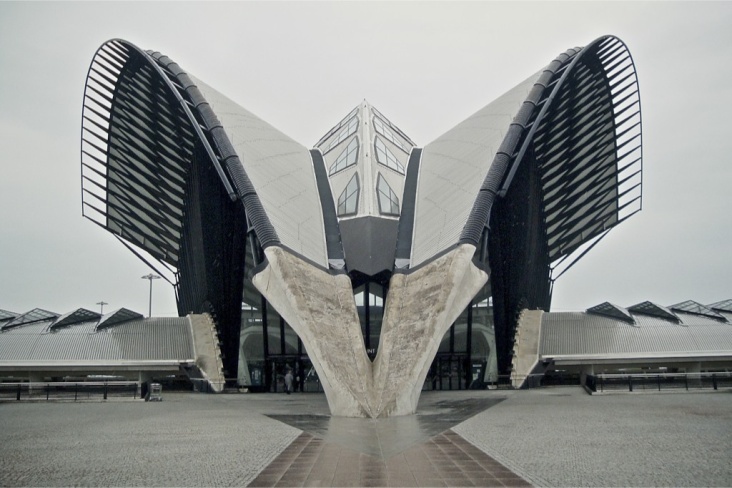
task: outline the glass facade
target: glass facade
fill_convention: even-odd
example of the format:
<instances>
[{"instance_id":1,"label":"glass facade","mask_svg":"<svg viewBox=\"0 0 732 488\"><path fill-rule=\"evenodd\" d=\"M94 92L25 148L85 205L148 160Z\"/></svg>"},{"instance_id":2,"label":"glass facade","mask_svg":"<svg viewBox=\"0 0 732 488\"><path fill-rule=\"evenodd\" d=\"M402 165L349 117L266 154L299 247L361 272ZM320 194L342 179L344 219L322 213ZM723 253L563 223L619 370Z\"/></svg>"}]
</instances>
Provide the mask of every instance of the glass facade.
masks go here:
<instances>
[{"instance_id":1,"label":"glass facade","mask_svg":"<svg viewBox=\"0 0 732 488\"><path fill-rule=\"evenodd\" d=\"M320 392L322 388L302 342L291 328L254 288L250 281L246 279L242 306L238 384L253 391L274 392L284 391L284 376L289 368L293 371L297 391ZM423 385L423 390L456 390L485 388L498 381L492 306L490 298L490 287L486 285L445 334ZM388 297L388 288L377 282L366 282L353 290L367 354L372 361L376 357L384 314L384 306Z\"/></svg>"}]
</instances>

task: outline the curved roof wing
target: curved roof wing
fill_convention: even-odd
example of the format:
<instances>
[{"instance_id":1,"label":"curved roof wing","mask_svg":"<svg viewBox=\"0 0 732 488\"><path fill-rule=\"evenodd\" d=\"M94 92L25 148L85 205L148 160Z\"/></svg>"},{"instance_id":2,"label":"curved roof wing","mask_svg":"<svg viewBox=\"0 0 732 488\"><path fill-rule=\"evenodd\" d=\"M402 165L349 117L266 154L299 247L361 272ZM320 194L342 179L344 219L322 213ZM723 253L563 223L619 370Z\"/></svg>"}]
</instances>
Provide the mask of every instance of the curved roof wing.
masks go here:
<instances>
[{"instance_id":1,"label":"curved roof wing","mask_svg":"<svg viewBox=\"0 0 732 488\"><path fill-rule=\"evenodd\" d=\"M174 273L180 268L182 236L191 168L194 162L211 165L219 175L223 187L232 199L240 199L262 246L283 245L326 267L325 239L322 217L310 152L201 82L192 78L168 58L157 53L148 53L125 41L113 39L99 48L91 64L85 89L82 123L82 197L84 215L122 239L140 258L147 259L137 251L142 250Z\"/></svg>"},{"instance_id":2,"label":"curved roof wing","mask_svg":"<svg viewBox=\"0 0 732 488\"><path fill-rule=\"evenodd\" d=\"M564 265L559 275L589 249L581 250L578 257L565 261L585 244L592 246L612 227L640 209L641 161L640 106L637 78L630 54L621 40L606 35L581 50L573 49L559 56L544 70L532 76L424 148L419 171L412 241L411 267L419 265L459 242L477 245L487 224L495 197L505 193L519 164L536 164L540 173L543 189L542 207L549 258L554 267Z\"/></svg>"}]
</instances>

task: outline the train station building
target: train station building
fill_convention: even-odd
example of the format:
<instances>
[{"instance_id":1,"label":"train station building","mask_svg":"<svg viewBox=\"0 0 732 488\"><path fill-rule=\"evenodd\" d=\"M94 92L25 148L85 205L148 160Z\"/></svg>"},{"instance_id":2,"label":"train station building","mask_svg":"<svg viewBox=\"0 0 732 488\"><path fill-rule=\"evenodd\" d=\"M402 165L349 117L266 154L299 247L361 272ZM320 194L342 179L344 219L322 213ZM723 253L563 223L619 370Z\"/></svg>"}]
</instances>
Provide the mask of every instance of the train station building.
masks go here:
<instances>
[{"instance_id":1,"label":"train station building","mask_svg":"<svg viewBox=\"0 0 732 488\"><path fill-rule=\"evenodd\" d=\"M553 282L614 228L642 208L642 137L639 87L630 51L618 38L607 36L566 52L430 143L417 144L389 117L365 100L359 103L311 147L303 146L192 75L166 56L118 39L103 44L94 56L86 80L82 125L82 214L106 230L174 286L180 317L208 315L222 359L215 377L251 391L274 391L285 370L293 370L303 391L316 383L326 394L333 415L379 417L414 413L421 390L482 388L514 375L530 375L537 364L521 364L517 331L526 310L550 311Z\"/></svg>"}]
</instances>

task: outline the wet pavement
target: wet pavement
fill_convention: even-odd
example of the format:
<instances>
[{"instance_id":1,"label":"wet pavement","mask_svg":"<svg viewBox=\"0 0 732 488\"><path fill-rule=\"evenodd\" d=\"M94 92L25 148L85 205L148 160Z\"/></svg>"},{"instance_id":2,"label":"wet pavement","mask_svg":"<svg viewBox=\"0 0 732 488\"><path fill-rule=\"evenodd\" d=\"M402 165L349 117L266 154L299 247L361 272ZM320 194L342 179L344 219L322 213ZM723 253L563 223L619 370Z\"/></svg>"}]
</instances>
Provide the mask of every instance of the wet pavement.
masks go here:
<instances>
[{"instance_id":1,"label":"wet pavement","mask_svg":"<svg viewBox=\"0 0 732 488\"><path fill-rule=\"evenodd\" d=\"M589 396L577 386L521 391L484 391L424 392L415 416L379 420L331 418L323 394L234 394L214 395L163 392L163 402L0 402L0 486L529 486L732 486L732 463L728 462L732 443L732 394L728 392Z\"/></svg>"},{"instance_id":2,"label":"wet pavement","mask_svg":"<svg viewBox=\"0 0 732 488\"><path fill-rule=\"evenodd\" d=\"M499 396L480 398L449 398L436 401L429 394L416 415L383 419L358 419L331 417L324 415L268 415L305 432L295 441L250 483L251 487L295 486L316 487L347 486L392 487L405 486L416 487L473 486L531 486L528 482L466 441L450 428L505 400Z\"/></svg>"}]
</instances>

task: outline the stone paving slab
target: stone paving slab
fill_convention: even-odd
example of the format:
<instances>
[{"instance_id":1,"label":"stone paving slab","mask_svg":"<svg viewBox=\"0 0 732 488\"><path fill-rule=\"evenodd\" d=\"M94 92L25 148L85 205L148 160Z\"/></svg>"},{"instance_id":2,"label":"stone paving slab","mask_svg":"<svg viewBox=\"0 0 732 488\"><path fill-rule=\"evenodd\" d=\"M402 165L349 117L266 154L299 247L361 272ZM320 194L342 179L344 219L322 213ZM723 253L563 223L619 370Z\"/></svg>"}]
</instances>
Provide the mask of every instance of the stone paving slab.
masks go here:
<instances>
[{"instance_id":1,"label":"stone paving slab","mask_svg":"<svg viewBox=\"0 0 732 488\"><path fill-rule=\"evenodd\" d=\"M393 455L381 457L325 441L308 433L304 433L294 442L250 483L249 487L276 487L280 486L303 487L329 487L352 486L383 487L450 487L454 486L531 487L528 482L506 468L452 431L448 430L427 440Z\"/></svg>"},{"instance_id":2,"label":"stone paving slab","mask_svg":"<svg viewBox=\"0 0 732 488\"><path fill-rule=\"evenodd\" d=\"M258 409L261 403L249 401L242 395L168 394L164 393L164 401L160 402L37 403L15 402L0 403L0 486L244 486L251 480L300 434L298 430L264 416Z\"/></svg>"},{"instance_id":3,"label":"stone paving slab","mask_svg":"<svg viewBox=\"0 0 732 488\"><path fill-rule=\"evenodd\" d=\"M732 486L732 393L631 394L606 396L590 396L578 388L563 387L511 392L506 400L454 428L457 433L537 486Z\"/></svg>"},{"instance_id":4,"label":"stone paving slab","mask_svg":"<svg viewBox=\"0 0 732 488\"><path fill-rule=\"evenodd\" d=\"M328 415L325 395L312 394L298 395L254 394L210 395L164 392L164 402L48 403L0 402L0 486L245 486L252 481L295 440L303 433L266 415ZM697 393L589 396L576 386L523 391L424 392L418 412L437 415L442 401L494 398L504 400L451 429L505 467L537 486L732 486L732 393ZM443 486L435 471L448 463L434 459L429 467L414 454L405 450L402 461L419 467L411 470L417 485ZM320 477L305 478L305 486L323 486L339 469L338 456L344 448L323 446L323 466L307 475L320 473ZM365 486L384 483L375 473L358 480ZM476 469L467 459L454 460L466 473ZM485 485L494 485L491 478L473 477ZM384 461L384 470L394 469L392 461ZM299 468L308 466L304 457Z\"/></svg>"}]
</instances>

